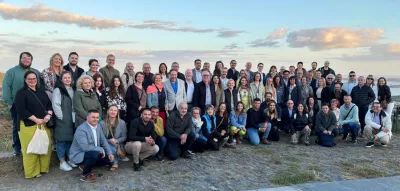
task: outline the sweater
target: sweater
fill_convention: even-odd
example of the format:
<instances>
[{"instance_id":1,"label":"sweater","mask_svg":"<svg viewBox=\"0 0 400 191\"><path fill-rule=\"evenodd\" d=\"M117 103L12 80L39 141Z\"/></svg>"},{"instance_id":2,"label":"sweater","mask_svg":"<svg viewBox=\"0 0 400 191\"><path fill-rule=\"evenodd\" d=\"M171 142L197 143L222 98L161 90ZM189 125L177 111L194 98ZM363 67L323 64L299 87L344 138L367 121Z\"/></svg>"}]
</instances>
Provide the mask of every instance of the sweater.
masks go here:
<instances>
[{"instance_id":1,"label":"sweater","mask_svg":"<svg viewBox=\"0 0 400 191\"><path fill-rule=\"evenodd\" d=\"M166 131L169 138L178 139L180 139L180 136L183 134L189 135L191 133L192 127L192 118L190 113L186 113L181 119L179 111L175 111L171 113L168 118L167 123Z\"/></svg>"},{"instance_id":2,"label":"sweater","mask_svg":"<svg viewBox=\"0 0 400 191\"><path fill-rule=\"evenodd\" d=\"M155 141L156 135L156 134L154 130L154 123L150 121L145 125L142 119L143 118L136 118L136 119L132 121L129 128L127 142L133 142L135 141L146 142L145 137L149 137L150 135Z\"/></svg>"},{"instance_id":3,"label":"sweater","mask_svg":"<svg viewBox=\"0 0 400 191\"><path fill-rule=\"evenodd\" d=\"M113 67L106 65L106 66L100 69L99 72L103 75L104 81L104 85L105 87L109 87L113 82L111 82L113 76L120 76L120 74L118 70Z\"/></svg>"},{"instance_id":4,"label":"sweater","mask_svg":"<svg viewBox=\"0 0 400 191\"><path fill-rule=\"evenodd\" d=\"M347 108L345 104L340 107L340 115L338 124L341 125L343 125L351 123L359 123L359 117L358 112L359 114L359 108L355 104L351 103L349 108ZM350 110L354 105L354 108L350 111ZM347 117L347 118L344 117L348 116ZM350 112L350 114L348 113Z\"/></svg>"},{"instance_id":5,"label":"sweater","mask_svg":"<svg viewBox=\"0 0 400 191\"><path fill-rule=\"evenodd\" d=\"M39 88L40 86L40 75L39 71L33 68L24 69L22 66L18 65L8 70L5 74L2 84L2 97L3 101L7 103L7 105L13 105L17 92L24 87L24 74L28 71L32 71L36 73L38 80L37 80Z\"/></svg>"},{"instance_id":6,"label":"sweater","mask_svg":"<svg viewBox=\"0 0 400 191\"><path fill-rule=\"evenodd\" d=\"M332 131L336 128L337 124L337 122L335 114L333 112L329 111L328 114L324 114L323 111L321 111L317 114L316 119L316 129L315 129L317 133L323 133L324 130L331 131Z\"/></svg>"},{"instance_id":7,"label":"sweater","mask_svg":"<svg viewBox=\"0 0 400 191\"><path fill-rule=\"evenodd\" d=\"M251 128L259 129L258 128L259 124L262 123L266 122L266 116L265 116L263 111L259 110L257 111L252 108L249 108L247 112L246 125L246 129Z\"/></svg>"},{"instance_id":8,"label":"sweater","mask_svg":"<svg viewBox=\"0 0 400 191\"><path fill-rule=\"evenodd\" d=\"M374 92L372 88L368 86L365 85L361 87L358 85L352 89L351 94L352 99L353 103L360 107L361 106L366 106L370 104L374 101L376 97Z\"/></svg>"},{"instance_id":9,"label":"sweater","mask_svg":"<svg viewBox=\"0 0 400 191\"><path fill-rule=\"evenodd\" d=\"M246 126L246 122L247 116L246 114L242 114L236 115L235 111L231 111L230 114L230 120L231 126L234 126L238 128L239 129L243 129L241 128Z\"/></svg>"}]
</instances>

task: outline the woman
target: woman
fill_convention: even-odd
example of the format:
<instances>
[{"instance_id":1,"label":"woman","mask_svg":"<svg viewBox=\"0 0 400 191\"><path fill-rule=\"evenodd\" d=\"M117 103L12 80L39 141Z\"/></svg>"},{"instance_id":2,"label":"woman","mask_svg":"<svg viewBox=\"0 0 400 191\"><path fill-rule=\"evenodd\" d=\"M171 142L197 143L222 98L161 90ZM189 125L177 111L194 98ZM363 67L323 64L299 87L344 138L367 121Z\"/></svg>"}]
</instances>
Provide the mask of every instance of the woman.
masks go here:
<instances>
[{"instance_id":1,"label":"woman","mask_svg":"<svg viewBox=\"0 0 400 191\"><path fill-rule=\"evenodd\" d=\"M24 87L17 92L16 97L17 102L15 102L16 110L20 120L19 136L21 144L21 150L23 154L23 165L25 174L25 178L37 178L41 177L41 173L48 173L50 164L51 154L50 143L49 145L47 154L43 155L32 154L28 154L27 151L28 146L37 128L35 127L43 125L48 137L50 138L50 130L46 124L51 118L53 114L52 106L49 98L45 91L38 88L38 76L32 71L27 71L24 76Z\"/></svg>"},{"instance_id":2,"label":"woman","mask_svg":"<svg viewBox=\"0 0 400 191\"><path fill-rule=\"evenodd\" d=\"M215 111L214 107L211 105L207 105L206 108L206 112L201 119L202 119L203 124L201 128L200 134L202 139L207 142L204 149L208 149L209 148L215 151L218 151L220 147L219 146L219 142L220 140L218 139L220 134L217 131L216 117L214 116Z\"/></svg>"},{"instance_id":3,"label":"woman","mask_svg":"<svg viewBox=\"0 0 400 191\"><path fill-rule=\"evenodd\" d=\"M284 106L284 92L285 88L283 84L281 82L281 77L279 75L275 75L277 76L273 77L273 82L274 86L276 89L276 94L277 100L275 100L280 108L284 108L285 104Z\"/></svg>"},{"instance_id":4,"label":"woman","mask_svg":"<svg viewBox=\"0 0 400 191\"><path fill-rule=\"evenodd\" d=\"M77 84L77 89L73 97L73 104L76 112L75 115L75 127L77 127L86 121L87 117L88 111L93 109L98 111L100 112L100 116L102 116L102 107L95 92L91 89L94 87L94 82L92 78L87 75L83 75L78 79Z\"/></svg>"},{"instance_id":5,"label":"woman","mask_svg":"<svg viewBox=\"0 0 400 191\"><path fill-rule=\"evenodd\" d=\"M126 92L129 86L135 83L135 77L134 66L131 62L127 62L125 67L124 72L121 76L122 83L124 87L125 91Z\"/></svg>"},{"instance_id":6,"label":"woman","mask_svg":"<svg viewBox=\"0 0 400 191\"><path fill-rule=\"evenodd\" d=\"M392 101L391 96L391 92L390 88L387 84L386 78L382 77L378 79L378 96L377 98L380 103L384 106L383 109L390 117L391 115L394 107L394 103Z\"/></svg>"},{"instance_id":7,"label":"woman","mask_svg":"<svg viewBox=\"0 0 400 191\"><path fill-rule=\"evenodd\" d=\"M216 119L216 125L217 133L214 137L218 139L219 145L220 148L224 146L228 147L229 148L234 148L234 146L230 144L226 144L228 140L229 132L228 134L229 124L229 117L228 113L226 109L226 104L222 102L219 106L217 110L215 115Z\"/></svg>"},{"instance_id":8,"label":"woman","mask_svg":"<svg viewBox=\"0 0 400 191\"><path fill-rule=\"evenodd\" d=\"M163 87L162 78L161 74L155 74L153 77L153 84L147 88L147 104L149 108L155 106L159 108L159 115L163 120L163 127L166 128L167 121L165 107L165 101L166 97L165 92Z\"/></svg>"},{"instance_id":9,"label":"woman","mask_svg":"<svg viewBox=\"0 0 400 191\"><path fill-rule=\"evenodd\" d=\"M247 77L242 77L241 79L240 77L240 82L238 88L238 100L244 103L245 113L251 107L252 103L252 96L248 82Z\"/></svg>"},{"instance_id":10,"label":"woman","mask_svg":"<svg viewBox=\"0 0 400 191\"><path fill-rule=\"evenodd\" d=\"M306 102L307 107L306 108L310 117L312 121L312 125L311 128L313 131L315 126L316 116L317 114L320 110L319 106L315 103L315 99L313 97L309 97L307 100L307 104Z\"/></svg>"},{"instance_id":11,"label":"woman","mask_svg":"<svg viewBox=\"0 0 400 191\"><path fill-rule=\"evenodd\" d=\"M289 84L285 89L285 104L288 100L292 100L294 102L294 106L298 106L297 105L300 101L300 93L298 88L296 84L296 78L293 76L289 78Z\"/></svg>"},{"instance_id":12,"label":"woman","mask_svg":"<svg viewBox=\"0 0 400 191\"><path fill-rule=\"evenodd\" d=\"M54 53L50 59L50 64L49 68L43 70L40 74L45 86L45 90L46 92L49 96L51 99L51 95L53 92L56 82L61 80L60 76L63 70L63 60L62 56L58 53Z\"/></svg>"},{"instance_id":13,"label":"woman","mask_svg":"<svg viewBox=\"0 0 400 191\"><path fill-rule=\"evenodd\" d=\"M278 123L278 113L276 108L276 104L274 101L270 101L267 105L267 107L264 112L266 115L266 117L268 125L269 132L264 133L263 137L262 138L262 143L267 144L269 144L271 140L272 141L277 141L279 140Z\"/></svg>"},{"instance_id":14,"label":"woman","mask_svg":"<svg viewBox=\"0 0 400 191\"><path fill-rule=\"evenodd\" d=\"M230 125L231 123L230 132L230 139L233 139L234 136L237 144L241 144L240 137L240 136L244 136L246 133L246 123L247 115L245 111L244 113L244 105L242 102L238 102L236 105L235 110L231 111L230 114Z\"/></svg>"},{"instance_id":15,"label":"woman","mask_svg":"<svg viewBox=\"0 0 400 191\"><path fill-rule=\"evenodd\" d=\"M273 83L273 79L272 78L268 78L267 81L265 88L265 92L270 92L272 95L273 100L277 101L277 96L276 89Z\"/></svg>"},{"instance_id":16,"label":"woman","mask_svg":"<svg viewBox=\"0 0 400 191\"><path fill-rule=\"evenodd\" d=\"M338 107L339 102L337 101L339 100L333 99L332 99L330 103L330 110L335 114L337 122L338 122L337 125L339 126L340 110ZM340 133L341 128L340 130L339 128L339 134L343 134L344 133Z\"/></svg>"},{"instance_id":17,"label":"woman","mask_svg":"<svg viewBox=\"0 0 400 191\"><path fill-rule=\"evenodd\" d=\"M212 81L214 85L216 94L216 105L217 107L220 103L224 102L225 99L224 90L221 82L219 76L215 75L212 76Z\"/></svg>"},{"instance_id":18,"label":"woman","mask_svg":"<svg viewBox=\"0 0 400 191\"><path fill-rule=\"evenodd\" d=\"M169 79L168 69L166 64L165 63L161 63L159 66L159 74L161 74L162 79L162 83L163 83Z\"/></svg>"},{"instance_id":19,"label":"woman","mask_svg":"<svg viewBox=\"0 0 400 191\"><path fill-rule=\"evenodd\" d=\"M222 62L223 61L217 61L215 67L214 72L213 70L213 75L218 76L218 77L221 76L222 72L222 70L224 66Z\"/></svg>"},{"instance_id":20,"label":"woman","mask_svg":"<svg viewBox=\"0 0 400 191\"><path fill-rule=\"evenodd\" d=\"M89 63L89 70L84 73L84 75L88 75L88 76L92 77L96 74L98 74L102 76L102 74L98 71L99 69L99 64L97 59L90 59L88 65Z\"/></svg>"},{"instance_id":21,"label":"woman","mask_svg":"<svg viewBox=\"0 0 400 191\"><path fill-rule=\"evenodd\" d=\"M271 66L269 71L267 75L267 78L274 78L278 73L277 74L277 69L275 65Z\"/></svg>"},{"instance_id":22,"label":"woman","mask_svg":"<svg viewBox=\"0 0 400 191\"><path fill-rule=\"evenodd\" d=\"M375 101L378 101L378 88L375 84L373 75L369 74L371 75L368 75L366 81L366 85L371 87L372 88L375 95L375 99L376 97ZM371 109L373 103L370 106ZM347 92L350 94L351 94L351 92Z\"/></svg>"},{"instance_id":23,"label":"woman","mask_svg":"<svg viewBox=\"0 0 400 191\"><path fill-rule=\"evenodd\" d=\"M107 114L105 120L100 121L99 124L100 125L105 136L108 141L109 146L114 156L114 160L110 169L110 171L114 171L118 169L118 162L119 160L126 161L130 161L127 157L120 159L117 154L118 147L123 148L124 148L124 143L127 138L127 128L124 120L121 119L119 115L119 109L117 105L111 105L108 107Z\"/></svg>"},{"instance_id":24,"label":"woman","mask_svg":"<svg viewBox=\"0 0 400 191\"><path fill-rule=\"evenodd\" d=\"M261 100L262 103L265 99L265 93L264 86L262 82L261 76L262 75L258 72L254 74L253 81L250 85L251 96L252 94L253 96L252 100L253 99L258 98Z\"/></svg>"},{"instance_id":25,"label":"woman","mask_svg":"<svg viewBox=\"0 0 400 191\"><path fill-rule=\"evenodd\" d=\"M103 78L101 74L102 73L97 73L93 75L93 79L95 84L92 90L95 92L98 98L100 104L102 108L102 112L105 116L107 108L108 105L105 93L104 87Z\"/></svg>"},{"instance_id":26,"label":"woman","mask_svg":"<svg viewBox=\"0 0 400 191\"><path fill-rule=\"evenodd\" d=\"M146 92L143 86L144 77L144 73L142 72L137 72L135 76L136 83L130 86L127 91L125 100L127 104L127 114L126 118L128 122L128 126L129 126L131 121L139 117L140 117L140 113L142 109L146 107Z\"/></svg>"},{"instance_id":27,"label":"woman","mask_svg":"<svg viewBox=\"0 0 400 191\"><path fill-rule=\"evenodd\" d=\"M204 122L203 123L201 116L200 118L201 109L197 107L193 107L192 112L192 131L194 132L195 136L196 137L194 142L191 147L191 151L196 152L200 152L200 153L204 152L204 150L207 144L207 141L201 138L202 132L201 134L201 129Z\"/></svg>"},{"instance_id":28,"label":"woman","mask_svg":"<svg viewBox=\"0 0 400 191\"><path fill-rule=\"evenodd\" d=\"M323 103L330 103L330 88L326 86L326 80L324 78L320 78L322 79L318 80L318 88L316 90L315 94L315 98L317 101L317 102L319 109L320 109Z\"/></svg>"},{"instance_id":29,"label":"woman","mask_svg":"<svg viewBox=\"0 0 400 191\"><path fill-rule=\"evenodd\" d=\"M60 169L64 171L68 171L72 170L72 167L76 167L76 165L69 162L67 164L66 160L69 155L69 151L72 144L74 133L74 117L73 119L74 112L73 99L74 93L72 76L70 72L66 71L61 74L61 83L56 83L56 85L52 95L52 106L54 111L55 119L54 137L56 141L56 149L58 158L60 161Z\"/></svg>"},{"instance_id":30,"label":"woman","mask_svg":"<svg viewBox=\"0 0 400 191\"><path fill-rule=\"evenodd\" d=\"M224 101L227 105L228 112L233 111L238 101L238 91L235 87L235 81L233 79L229 79L228 82L228 89L224 90L225 96L225 101Z\"/></svg>"},{"instance_id":31,"label":"woman","mask_svg":"<svg viewBox=\"0 0 400 191\"><path fill-rule=\"evenodd\" d=\"M312 122L310 117L307 112L307 110L304 105L300 103L297 108L296 112L293 116L291 121L292 125L291 126L292 128L291 133L292 131L291 142L293 144L298 144L299 140L303 135L304 137L304 144L307 146L311 145L310 144L310 140L309 142L311 130L311 124Z\"/></svg>"},{"instance_id":32,"label":"woman","mask_svg":"<svg viewBox=\"0 0 400 191\"><path fill-rule=\"evenodd\" d=\"M107 108L111 106L111 105L115 105L118 107L119 113L119 117L124 120L125 119L126 111L127 105L126 107L125 96L125 90L122 83L121 82L121 78L118 76L113 76L111 80L110 87L106 88L105 94L107 101Z\"/></svg>"},{"instance_id":33,"label":"woman","mask_svg":"<svg viewBox=\"0 0 400 191\"><path fill-rule=\"evenodd\" d=\"M242 77L245 77L247 80L247 74L245 70L243 69L242 69L239 74L239 77L236 83L236 86L234 87L238 88Z\"/></svg>"}]
</instances>

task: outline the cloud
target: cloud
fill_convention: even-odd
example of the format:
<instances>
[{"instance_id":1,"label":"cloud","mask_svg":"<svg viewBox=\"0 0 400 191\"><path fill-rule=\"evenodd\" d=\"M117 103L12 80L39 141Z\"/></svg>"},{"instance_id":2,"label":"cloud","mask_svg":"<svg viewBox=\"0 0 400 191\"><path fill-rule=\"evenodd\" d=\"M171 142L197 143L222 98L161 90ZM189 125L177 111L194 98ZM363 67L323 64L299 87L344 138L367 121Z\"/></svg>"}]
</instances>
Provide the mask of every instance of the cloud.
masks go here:
<instances>
[{"instance_id":1,"label":"cloud","mask_svg":"<svg viewBox=\"0 0 400 191\"><path fill-rule=\"evenodd\" d=\"M236 30L223 29L217 32L220 33L216 36L223 38L228 38L235 37L242 33L246 33L244 32L246 31Z\"/></svg>"},{"instance_id":2,"label":"cloud","mask_svg":"<svg viewBox=\"0 0 400 191\"><path fill-rule=\"evenodd\" d=\"M132 41L107 41L95 40L91 40L73 39L53 39L55 40L51 40L51 42L64 43L73 43L77 44L92 45L110 45L127 44L135 44L138 42Z\"/></svg>"},{"instance_id":3,"label":"cloud","mask_svg":"<svg viewBox=\"0 0 400 191\"><path fill-rule=\"evenodd\" d=\"M129 27L139 29L151 29L168 31L183 32L204 33L209 33L214 32L217 30L215 29L202 29L190 27L177 27L174 25L163 23L144 23L142 24L131 24L127 26Z\"/></svg>"},{"instance_id":4,"label":"cloud","mask_svg":"<svg viewBox=\"0 0 400 191\"><path fill-rule=\"evenodd\" d=\"M257 39L248 43L249 45L250 43L250 47L277 47L275 46L279 43L275 41L271 41L264 39Z\"/></svg>"},{"instance_id":5,"label":"cloud","mask_svg":"<svg viewBox=\"0 0 400 191\"><path fill-rule=\"evenodd\" d=\"M340 57L335 58L335 59L347 61L361 61L365 62L384 61L389 61L393 60L400 61L400 43L389 43L385 44L379 44L373 45L369 48L369 52L362 54L344 54Z\"/></svg>"},{"instance_id":6,"label":"cloud","mask_svg":"<svg viewBox=\"0 0 400 191\"><path fill-rule=\"evenodd\" d=\"M237 43L233 43L228 45L227 45L222 49L230 49L228 50L236 49L240 49L240 46L239 48Z\"/></svg>"},{"instance_id":7,"label":"cloud","mask_svg":"<svg viewBox=\"0 0 400 191\"><path fill-rule=\"evenodd\" d=\"M307 47L314 51L330 49L344 48L348 48L365 47L370 46L374 44L379 40L383 38L384 29L373 29L375 28L354 30L342 27L330 27L328 28L324 28L304 29L296 31L291 32L288 34L287 41L290 47L296 48Z\"/></svg>"},{"instance_id":8,"label":"cloud","mask_svg":"<svg viewBox=\"0 0 400 191\"><path fill-rule=\"evenodd\" d=\"M285 28L280 28L273 31L268 35L267 40L277 40L285 37L288 31L288 27L283 27Z\"/></svg>"},{"instance_id":9,"label":"cloud","mask_svg":"<svg viewBox=\"0 0 400 191\"><path fill-rule=\"evenodd\" d=\"M29 21L36 22L50 22L68 24L75 24L81 27L85 27L95 29L105 29L118 28L124 26L124 24L122 21L106 19L99 19L94 17L88 16L83 16L76 14L69 13L59 10L50 8L43 4L38 4L38 3L26 8L18 7L6 4L0 4L0 15L3 19L8 20L12 20L12 19Z\"/></svg>"},{"instance_id":10,"label":"cloud","mask_svg":"<svg viewBox=\"0 0 400 191\"><path fill-rule=\"evenodd\" d=\"M48 33L46 34L41 34L41 36L45 36L50 35L58 34L58 31L56 30L52 31L48 31Z\"/></svg>"}]
</instances>

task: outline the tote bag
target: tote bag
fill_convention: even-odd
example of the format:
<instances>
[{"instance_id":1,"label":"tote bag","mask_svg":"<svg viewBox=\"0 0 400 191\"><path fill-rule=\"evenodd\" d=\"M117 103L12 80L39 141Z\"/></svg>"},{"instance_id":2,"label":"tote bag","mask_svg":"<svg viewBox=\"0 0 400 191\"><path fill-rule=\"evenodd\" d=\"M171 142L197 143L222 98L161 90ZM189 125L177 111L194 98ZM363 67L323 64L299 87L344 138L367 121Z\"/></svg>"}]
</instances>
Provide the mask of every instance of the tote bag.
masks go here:
<instances>
[{"instance_id":1,"label":"tote bag","mask_svg":"<svg viewBox=\"0 0 400 191\"><path fill-rule=\"evenodd\" d=\"M46 131L43 125L38 125L35 127L37 127L33 137L28 145L27 152L29 154L33 154L44 155L48 154L49 146L49 139Z\"/></svg>"}]
</instances>

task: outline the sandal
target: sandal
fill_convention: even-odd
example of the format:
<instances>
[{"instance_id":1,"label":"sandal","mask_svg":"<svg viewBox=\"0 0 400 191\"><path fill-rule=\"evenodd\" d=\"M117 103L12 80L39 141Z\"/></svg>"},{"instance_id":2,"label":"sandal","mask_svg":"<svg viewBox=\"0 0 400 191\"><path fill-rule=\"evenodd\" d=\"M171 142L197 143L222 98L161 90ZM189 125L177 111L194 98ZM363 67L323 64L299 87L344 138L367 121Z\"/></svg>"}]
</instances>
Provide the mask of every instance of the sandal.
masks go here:
<instances>
[{"instance_id":1,"label":"sandal","mask_svg":"<svg viewBox=\"0 0 400 191\"><path fill-rule=\"evenodd\" d=\"M118 165L113 165L110 169L110 171L116 171L118 169Z\"/></svg>"}]
</instances>

